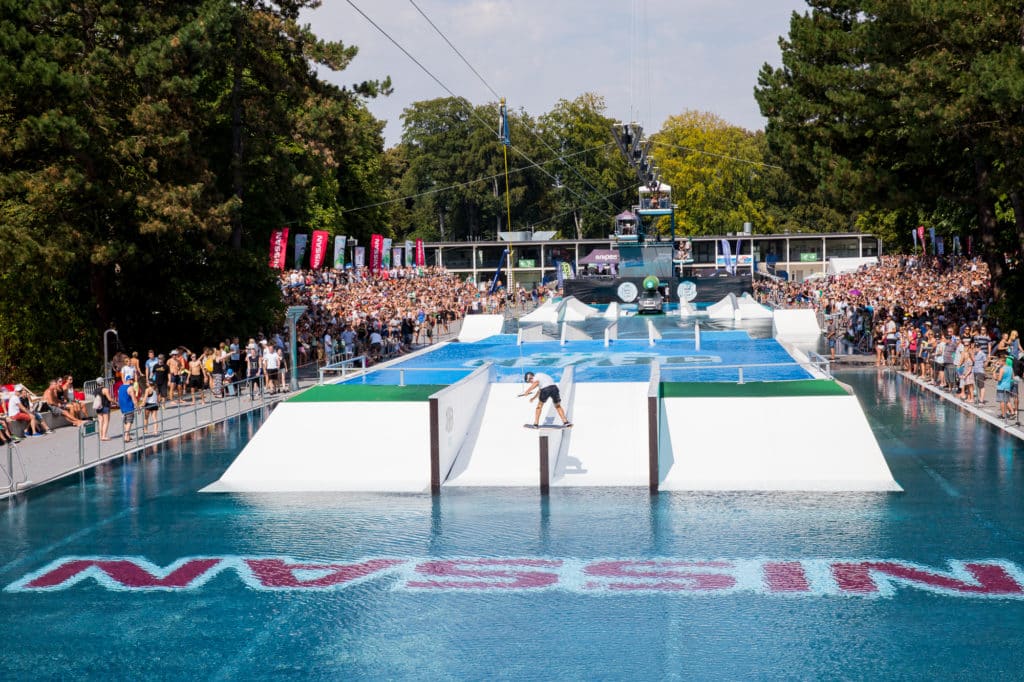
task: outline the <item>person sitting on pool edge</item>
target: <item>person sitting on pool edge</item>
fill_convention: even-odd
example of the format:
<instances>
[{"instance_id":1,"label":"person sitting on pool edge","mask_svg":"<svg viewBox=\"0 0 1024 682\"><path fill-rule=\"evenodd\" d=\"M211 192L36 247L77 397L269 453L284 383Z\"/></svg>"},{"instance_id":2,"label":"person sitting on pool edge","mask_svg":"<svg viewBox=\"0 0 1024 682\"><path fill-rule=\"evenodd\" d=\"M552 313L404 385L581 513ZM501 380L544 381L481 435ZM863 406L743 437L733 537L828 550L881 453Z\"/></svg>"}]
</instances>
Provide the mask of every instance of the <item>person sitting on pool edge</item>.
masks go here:
<instances>
[{"instance_id":1,"label":"person sitting on pool edge","mask_svg":"<svg viewBox=\"0 0 1024 682\"><path fill-rule=\"evenodd\" d=\"M559 389L553 378L544 373L525 372L524 380L529 384L527 388L519 397L528 395L539 388L538 393L529 399L531 403L535 398L539 398L535 413L533 427L539 427L539 421L544 404L550 398L554 404L556 411L562 420L565 427L572 427L572 423L568 419L561 405Z\"/></svg>"}]
</instances>

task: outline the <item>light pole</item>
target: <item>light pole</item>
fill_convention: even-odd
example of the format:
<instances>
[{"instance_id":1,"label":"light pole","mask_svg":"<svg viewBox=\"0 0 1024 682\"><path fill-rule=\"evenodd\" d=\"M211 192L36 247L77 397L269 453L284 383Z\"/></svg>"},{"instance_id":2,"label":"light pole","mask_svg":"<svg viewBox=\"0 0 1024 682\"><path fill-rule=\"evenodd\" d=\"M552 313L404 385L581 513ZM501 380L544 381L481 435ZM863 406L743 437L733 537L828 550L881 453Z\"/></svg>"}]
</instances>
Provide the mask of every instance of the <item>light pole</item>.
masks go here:
<instances>
[{"instance_id":1,"label":"light pole","mask_svg":"<svg viewBox=\"0 0 1024 682\"><path fill-rule=\"evenodd\" d=\"M108 347L108 334L113 333L115 337L119 338L117 330L113 328L105 329L103 336L103 358L102 375L105 379L109 379L113 376L110 371Z\"/></svg>"},{"instance_id":2,"label":"light pole","mask_svg":"<svg viewBox=\"0 0 1024 682\"><path fill-rule=\"evenodd\" d=\"M291 365L290 388L292 392L298 390L297 365L297 344L296 323L299 317L304 313L308 306L304 305L288 307L286 313L289 325L290 339L290 361Z\"/></svg>"}]
</instances>

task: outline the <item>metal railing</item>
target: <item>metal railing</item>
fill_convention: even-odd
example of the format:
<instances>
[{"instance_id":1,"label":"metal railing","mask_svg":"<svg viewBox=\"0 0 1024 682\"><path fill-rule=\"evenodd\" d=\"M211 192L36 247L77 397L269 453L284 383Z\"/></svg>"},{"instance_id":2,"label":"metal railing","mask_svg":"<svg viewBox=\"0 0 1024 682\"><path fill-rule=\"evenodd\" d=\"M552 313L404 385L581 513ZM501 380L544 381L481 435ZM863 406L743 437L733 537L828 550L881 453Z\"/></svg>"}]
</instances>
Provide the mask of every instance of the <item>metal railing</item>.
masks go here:
<instances>
[{"instance_id":1,"label":"metal railing","mask_svg":"<svg viewBox=\"0 0 1024 682\"><path fill-rule=\"evenodd\" d=\"M98 462L123 456L128 453L250 411L263 408L284 399L289 393L288 389L268 391L265 377L259 376L222 385L222 396L213 395L211 389L204 388L202 397L185 406L189 398L173 403L177 408L171 415L167 402L160 403L155 416L147 421L145 405L139 403L134 411L136 415L129 431L130 440L125 439L123 420L116 417L121 412L110 412L109 440L119 439L120 448L113 453L104 456L98 420L78 426L78 467L83 468ZM91 441L95 443L95 459L86 459L87 445ZM155 428L157 433L146 433L146 426ZM243 408L243 399L249 402Z\"/></svg>"},{"instance_id":2,"label":"metal railing","mask_svg":"<svg viewBox=\"0 0 1024 682\"><path fill-rule=\"evenodd\" d=\"M386 373L384 372L398 373L398 386L406 386L405 380L406 372L416 373L417 372L459 372L467 375L479 368L455 367L431 367L427 368L393 367L382 366L369 368L361 374L362 383L366 383L367 376L377 373Z\"/></svg>"},{"instance_id":3,"label":"metal railing","mask_svg":"<svg viewBox=\"0 0 1024 682\"><path fill-rule=\"evenodd\" d=\"M329 364L319 367L318 372L319 377L318 384L324 385L324 376L326 372L340 372L343 379L347 375L349 370L355 371L355 364L359 363L363 372L367 371L367 364L368 358L364 355L361 355L339 361L329 363Z\"/></svg>"},{"instance_id":4,"label":"metal railing","mask_svg":"<svg viewBox=\"0 0 1024 682\"><path fill-rule=\"evenodd\" d=\"M813 376L832 379L829 361L815 353L807 362L767 363L733 364L729 365L721 364L702 364L661 366L662 381L671 380L664 378L678 372L682 372L735 370L736 376L736 383L743 384L747 379L750 370L755 369L800 367ZM789 381L798 379L779 379L774 381Z\"/></svg>"}]
</instances>

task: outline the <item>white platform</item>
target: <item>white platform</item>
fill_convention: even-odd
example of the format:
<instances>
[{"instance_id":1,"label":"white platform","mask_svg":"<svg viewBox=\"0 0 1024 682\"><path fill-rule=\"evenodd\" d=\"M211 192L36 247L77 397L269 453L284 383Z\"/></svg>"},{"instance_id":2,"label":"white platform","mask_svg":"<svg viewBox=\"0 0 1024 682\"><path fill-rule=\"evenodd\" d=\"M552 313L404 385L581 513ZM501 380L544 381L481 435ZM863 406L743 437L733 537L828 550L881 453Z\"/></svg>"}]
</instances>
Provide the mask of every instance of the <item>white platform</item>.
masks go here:
<instances>
[{"instance_id":1,"label":"white platform","mask_svg":"<svg viewBox=\"0 0 1024 682\"><path fill-rule=\"evenodd\" d=\"M562 433L565 441L564 451L555 464L551 486L648 486L647 383L575 383L573 402L568 413L575 427Z\"/></svg>"},{"instance_id":2,"label":"white platform","mask_svg":"<svg viewBox=\"0 0 1024 682\"><path fill-rule=\"evenodd\" d=\"M818 324L815 310L809 309L778 309L774 311L773 322L773 337L781 341L808 341L818 339L821 335L821 330Z\"/></svg>"},{"instance_id":3,"label":"white platform","mask_svg":"<svg viewBox=\"0 0 1024 682\"><path fill-rule=\"evenodd\" d=\"M504 317L501 315L466 315L463 319L458 338L459 342L472 342L487 338L501 333L504 325Z\"/></svg>"},{"instance_id":4,"label":"white platform","mask_svg":"<svg viewBox=\"0 0 1024 682\"><path fill-rule=\"evenodd\" d=\"M388 492L421 492L430 490L429 406L427 402L284 402L277 407L218 481L204 488L201 492L381 491ZM388 428L387 424L402 424L404 428Z\"/></svg>"},{"instance_id":5,"label":"white platform","mask_svg":"<svg viewBox=\"0 0 1024 682\"><path fill-rule=\"evenodd\" d=\"M712 398L666 398L662 400L662 421L660 461L660 490L777 490L800 491L898 491L902 489L893 478L856 398L852 396L804 397Z\"/></svg>"}]
</instances>

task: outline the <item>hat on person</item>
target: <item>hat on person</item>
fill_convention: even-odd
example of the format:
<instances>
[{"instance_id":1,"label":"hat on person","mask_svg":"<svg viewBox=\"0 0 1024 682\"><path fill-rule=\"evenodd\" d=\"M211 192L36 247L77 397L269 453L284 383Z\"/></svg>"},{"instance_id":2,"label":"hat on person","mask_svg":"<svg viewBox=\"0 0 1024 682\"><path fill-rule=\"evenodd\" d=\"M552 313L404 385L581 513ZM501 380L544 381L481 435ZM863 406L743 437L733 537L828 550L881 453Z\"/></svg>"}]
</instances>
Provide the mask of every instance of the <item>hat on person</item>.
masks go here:
<instances>
[{"instance_id":1,"label":"hat on person","mask_svg":"<svg viewBox=\"0 0 1024 682\"><path fill-rule=\"evenodd\" d=\"M180 352L176 349L170 352L170 355L178 355L179 353Z\"/></svg>"},{"instance_id":2,"label":"hat on person","mask_svg":"<svg viewBox=\"0 0 1024 682\"><path fill-rule=\"evenodd\" d=\"M95 379L95 383L100 386L103 386L105 383L105 379L102 377L98 377Z\"/></svg>"},{"instance_id":3,"label":"hat on person","mask_svg":"<svg viewBox=\"0 0 1024 682\"><path fill-rule=\"evenodd\" d=\"M21 392L19 391L25 390L25 386L22 384L17 384L13 387L15 392Z\"/></svg>"},{"instance_id":4,"label":"hat on person","mask_svg":"<svg viewBox=\"0 0 1024 682\"><path fill-rule=\"evenodd\" d=\"M234 370L229 368L226 372L225 375L226 376L234 376Z\"/></svg>"}]
</instances>

